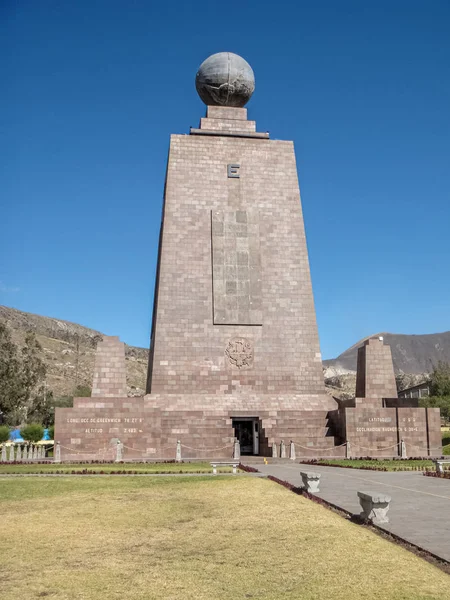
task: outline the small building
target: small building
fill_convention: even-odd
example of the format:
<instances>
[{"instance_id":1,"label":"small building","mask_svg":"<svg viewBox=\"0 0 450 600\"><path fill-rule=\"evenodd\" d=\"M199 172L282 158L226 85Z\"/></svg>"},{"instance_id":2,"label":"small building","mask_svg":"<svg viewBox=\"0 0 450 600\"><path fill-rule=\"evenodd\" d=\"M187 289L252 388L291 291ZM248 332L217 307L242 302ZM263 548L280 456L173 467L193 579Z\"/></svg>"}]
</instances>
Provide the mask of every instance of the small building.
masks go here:
<instances>
[{"instance_id":1,"label":"small building","mask_svg":"<svg viewBox=\"0 0 450 600\"><path fill-rule=\"evenodd\" d=\"M426 381L419 384L410 387L405 389L398 392L398 398L419 398L426 397L430 396L430 385L431 385L430 381Z\"/></svg>"}]
</instances>

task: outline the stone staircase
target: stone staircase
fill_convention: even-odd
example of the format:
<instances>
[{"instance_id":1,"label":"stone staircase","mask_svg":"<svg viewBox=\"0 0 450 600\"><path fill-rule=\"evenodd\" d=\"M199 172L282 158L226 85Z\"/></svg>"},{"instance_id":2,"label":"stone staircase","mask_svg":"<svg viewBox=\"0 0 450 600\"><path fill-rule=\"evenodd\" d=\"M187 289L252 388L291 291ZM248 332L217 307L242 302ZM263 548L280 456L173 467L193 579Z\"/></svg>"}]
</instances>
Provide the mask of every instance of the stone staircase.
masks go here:
<instances>
[{"instance_id":1,"label":"stone staircase","mask_svg":"<svg viewBox=\"0 0 450 600\"><path fill-rule=\"evenodd\" d=\"M286 456L289 457L289 445L291 440L295 443L296 457L340 457L345 456L345 446L340 446L339 441L328 414L327 410L300 410L296 411L278 411L277 416L271 418L265 430L265 435L269 438L269 443L276 442L278 450L282 439L286 446Z\"/></svg>"}]
</instances>

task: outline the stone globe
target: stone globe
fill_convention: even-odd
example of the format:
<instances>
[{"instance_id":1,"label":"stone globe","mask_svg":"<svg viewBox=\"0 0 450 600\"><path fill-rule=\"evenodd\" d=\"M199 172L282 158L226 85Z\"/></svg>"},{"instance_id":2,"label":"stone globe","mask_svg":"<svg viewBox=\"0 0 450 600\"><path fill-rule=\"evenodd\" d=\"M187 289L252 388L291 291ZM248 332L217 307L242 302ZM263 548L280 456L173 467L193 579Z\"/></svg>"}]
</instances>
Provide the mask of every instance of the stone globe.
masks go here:
<instances>
[{"instance_id":1,"label":"stone globe","mask_svg":"<svg viewBox=\"0 0 450 600\"><path fill-rule=\"evenodd\" d=\"M210 56L201 64L196 75L196 89L202 101L207 105L238 107L243 107L251 97L255 88L255 78L251 66L240 56L230 52L220 52Z\"/></svg>"}]
</instances>

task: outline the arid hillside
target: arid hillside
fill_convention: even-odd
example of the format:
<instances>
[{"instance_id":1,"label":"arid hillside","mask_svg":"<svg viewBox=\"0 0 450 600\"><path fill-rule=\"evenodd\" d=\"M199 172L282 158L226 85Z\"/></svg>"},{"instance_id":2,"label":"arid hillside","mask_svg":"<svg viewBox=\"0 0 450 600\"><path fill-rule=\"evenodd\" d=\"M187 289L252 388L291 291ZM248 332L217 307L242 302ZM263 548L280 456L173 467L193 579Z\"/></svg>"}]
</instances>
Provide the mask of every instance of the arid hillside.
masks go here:
<instances>
[{"instance_id":1,"label":"arid hillside","mask_svg":"<svg viewBox=\"0 0 450 600\"><path fill-rule=\"evenodd\" d=\"M43 349L43 357L47 366L47 386L57 395L70 395L75 387L80 384L91 385L93 372L96 343L102 337L102 333L71 322L24 312L0 305L0 319L8 324L12 332L14 341L21 347L27 331L34 331ZM396 374L404 374L402 387L407 387L423 380L425 375L440 361L450 362L450 332L424 335L407 335L380 333L391 347ZM328 393L339 398L351 398L355 392L357 348L364 342L365 338L348 349L335 359L324 361L324 378ZM126 346L127 381L129 395L144 395L148 357L148 349Z\"/></svg>"},{"instance_id":2,"label":"arid hillside","mask_svg":"<svg viewBox=\"0 0 450 600\"><path fill-rule=\"evenodd\" d=\"M82 384L92 385L92 380L96 345L98 340L102 338L102 333L70 322L24 312L0 305L0 320L7 323L11 330L14 342L20 347L24 344L26 332L33 331L42 347L42 355L47 367L47 387L53 391L55 396L70 395L76 386ZM128 391L129 395L144 395L148 358L148 350L126 345L126 358Z\"/></svg>"}]
</instances>

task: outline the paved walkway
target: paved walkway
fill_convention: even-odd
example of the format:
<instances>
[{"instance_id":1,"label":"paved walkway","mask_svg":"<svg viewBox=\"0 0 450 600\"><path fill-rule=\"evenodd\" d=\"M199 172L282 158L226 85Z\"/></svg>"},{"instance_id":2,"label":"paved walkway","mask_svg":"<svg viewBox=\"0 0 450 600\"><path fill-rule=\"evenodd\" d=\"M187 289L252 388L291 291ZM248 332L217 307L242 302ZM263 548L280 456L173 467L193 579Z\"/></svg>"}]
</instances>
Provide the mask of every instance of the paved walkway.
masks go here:
<instances>
[{"instance_id":1,"label":"paved walkway","mask_svg":"<svg viewBox=\"0 0 450 600\"><path fill-rule=\"evenodd\" d=\"M392 498L388 515L390 522L383 526L384 529L398 535L404 539L427 550L436 555L450 562L450 480L425 477L419 472L383 472L320 466L286 462L282 464L256 465L248 462L262 473L275 476L296 486L302 486L300 471L312 471L321 473L320 491L316 495L354 514L361 512L357 491L377 491L386 493Z\"/></svg>"}]
</instances>

